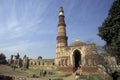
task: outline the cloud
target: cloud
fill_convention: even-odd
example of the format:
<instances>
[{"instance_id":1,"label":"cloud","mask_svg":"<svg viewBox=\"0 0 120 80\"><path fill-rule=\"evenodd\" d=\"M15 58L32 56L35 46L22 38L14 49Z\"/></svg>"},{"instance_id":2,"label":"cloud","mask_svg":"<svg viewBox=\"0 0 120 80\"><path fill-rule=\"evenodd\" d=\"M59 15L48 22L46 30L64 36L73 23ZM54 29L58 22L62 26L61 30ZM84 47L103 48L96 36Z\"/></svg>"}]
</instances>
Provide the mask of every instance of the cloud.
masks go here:
<instances>
[{"instance_id":1,"label":"cloud","mask_svg":"<svg viewBox=\"0 0 120 80\"><path fill-rule=\"evenodd\" d=\"M5 53L7 56L8 57L13 54L15 55L17 55L15 54L19 52L21 56L25 55L26 54L30 56L32 56L30 54L32 53L30 52L37 51L45 46L44 44L46 43L42 42L32 42L25 40L27 41L19 41L17 44L17 42L13 44L12 43L8 43L4 44L6 43L2 44L1 45L0 47L2 46L2 48L0 48L0 51L1 52Z\"/></svg>"},{"instance_id":2,"label":"cloud","mask_svg":"<svg viewBox=\"0 0 120 80\"><path fill-rule=\"evenodd\" d=\"M43 24L41 24L44 19L44 15L46 11L48 8L48 6L50 2L46 3L46 5L43 4L46 2L42 1L28 1L30 2L26 1L16 1L14 0L12 4L11 1L8 6L7 4L9 3L5 4L4 2L4 6L9 7L10 7L10 10L6 10L9 12L7 15L9 14L9 16L8 16L6 21L4 23L0 22L0 28L1 26L0 33L0 37L4 37L5 35L5 38L10 39L18 38L26 36L35 33L33 32L38 32L39 30L39 35L41 30L43 35L42 26L43 28ZM2 16L5 16L3 13ZM0 12L4 12L2 11L0 11ZM42 29L39 29L40 28Z\"/></svg>"}]
</instances>

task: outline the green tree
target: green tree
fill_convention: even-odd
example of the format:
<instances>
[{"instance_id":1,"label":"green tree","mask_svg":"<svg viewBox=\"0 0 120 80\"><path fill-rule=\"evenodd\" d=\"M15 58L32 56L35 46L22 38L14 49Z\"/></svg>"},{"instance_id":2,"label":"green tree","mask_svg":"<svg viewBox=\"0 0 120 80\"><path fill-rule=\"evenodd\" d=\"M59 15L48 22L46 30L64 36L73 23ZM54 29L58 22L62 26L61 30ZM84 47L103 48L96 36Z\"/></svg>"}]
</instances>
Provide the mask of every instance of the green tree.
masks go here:
<instances>
[{"instance_id":1,"label":"green tree","mask_svg":"<svg viewBox=\"0 0 120 80\"><path fill-rule=\"evenodd\" d=\"M104 46L107 52L113 55L116 55L119 59L120 55L120 0L115 0L112 5L109 11L108 17L106 18L102 24L98 29L99 29L99 31L98 35L105 41L106 41L106 45ZM120 58L118 61L120 62Z\"/></svg>"},{"instance_id":2,"label":"green tree","mask_svg":"<svg viewBox=\"0 0 120 80\"><path fill-rule=\"evenodd\" d=\"M2 53L0 53L0 64L5 64L6 62L6 58L4 54Z\"/></svg>"}]
</instances>

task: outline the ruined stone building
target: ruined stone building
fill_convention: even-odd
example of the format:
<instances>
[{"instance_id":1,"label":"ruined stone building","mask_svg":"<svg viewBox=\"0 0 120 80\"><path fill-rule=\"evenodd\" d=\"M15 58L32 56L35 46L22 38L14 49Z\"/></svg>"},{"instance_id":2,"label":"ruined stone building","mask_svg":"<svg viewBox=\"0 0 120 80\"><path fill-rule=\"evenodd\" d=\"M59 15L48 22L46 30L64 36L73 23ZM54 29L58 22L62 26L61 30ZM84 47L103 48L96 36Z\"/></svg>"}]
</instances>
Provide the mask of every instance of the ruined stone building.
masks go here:
<instances>
[{"instance_id":1,"label":"ruined stone building","mask_svg":"<svg viewBox=\"0 0 120 80\"><path fill-rule=\"evenodd\" d=\"M62 7L60 7L59 15L58 28L58 33L56 39L57 40L56 47L56 51L55 64L59 66L71 66L77 68L81 66L94 66L98 64L99 64L98 61L97 55L98 55L96 51L96 45L94 44L86 44L86 43L79 40L74 41L74 42L69 45L68 44L67 39L68 41L67 31L66 33L66 28L64 12Z\"/></svg>"},{"instance_id":2,"label":"ruined stone building","mask_svg":"<svg viewBox=\"0 0 120 80\"><path fill-rule=\"evenodd\" d=\"M51 68L55 65L54 60L55 59L42 59L42 57L38 57L37 59L29 59L25 54L23 58L20 58L20 56L18 52L17 55L11 55L11 56L8 60L8 64L11 66L13 66L17 68L27 69L30 68L43 68L41 69Z\"/></svg>"},{"instance_id":3,"label":"ruined stone building","mask_svg":"<svg viewBox=\"0 0 120 80\"><path fill-rule=\"evenodd\" d=\"M55 64L54 63L54 59L30 59L29 64L29 68L38 68L45 69L49 69L53 68Z\"/></svg>"},{"instance_id":4,"label":"ruined stone building","mask_svg":"<svg viewBox=\"0 0 120 80\"><path fill-rule=\"evenodd\" d=\"M9 60L8 58L8 64L12 66L19 67L17 68L21 67L22 63L22 58L21 60L20 56L18 52L17 55L11 55Z\"/></svg>"}]
</instances>

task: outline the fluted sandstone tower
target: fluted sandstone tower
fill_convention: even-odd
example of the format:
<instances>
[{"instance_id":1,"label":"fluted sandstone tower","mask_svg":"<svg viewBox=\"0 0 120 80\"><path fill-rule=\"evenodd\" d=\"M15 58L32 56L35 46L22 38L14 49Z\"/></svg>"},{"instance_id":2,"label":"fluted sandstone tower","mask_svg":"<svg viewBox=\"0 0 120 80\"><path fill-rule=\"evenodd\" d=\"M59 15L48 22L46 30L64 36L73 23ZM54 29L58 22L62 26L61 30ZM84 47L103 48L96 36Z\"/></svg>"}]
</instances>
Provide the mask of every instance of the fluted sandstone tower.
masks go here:
<instances>
[{"instance_id":1,"label":"fluted sandstone tower","mask_svg":"<svg viewBox=\"0 0 120 80\"><path fill-rule=\"evenodd\" d=\"M64 18L65 18L64 14L63 7L60 7L59 13L59 17L58 28L58 32L56 40L57 40L56 49L56 58L60 58L61 57L60 50L62 47L67 47L67 40L68 38L66 34L66 26Z\"/></svg>"}]
</instances>

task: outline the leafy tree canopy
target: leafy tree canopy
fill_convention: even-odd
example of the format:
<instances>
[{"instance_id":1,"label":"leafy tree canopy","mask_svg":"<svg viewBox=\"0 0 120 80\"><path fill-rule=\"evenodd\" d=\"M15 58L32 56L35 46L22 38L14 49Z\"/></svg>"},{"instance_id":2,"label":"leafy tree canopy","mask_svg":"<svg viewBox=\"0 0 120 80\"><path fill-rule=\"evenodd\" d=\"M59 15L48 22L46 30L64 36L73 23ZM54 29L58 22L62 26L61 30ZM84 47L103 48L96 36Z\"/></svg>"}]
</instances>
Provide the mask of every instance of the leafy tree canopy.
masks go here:
<instances>
[{"instance_id":1,"label":"leafy tree canopy","mask_svg":"<svg viewBox=\"0 0 120 80\"><path fill-rule=\"evenodd\" d=\"M0 64L5 64L6 62L6 58L4 54L2 53L0 53Z\"/></svg>"},{"instance_id":2,"label":"leafy tree canopy","mask_svg":"<svg viewBox=\"0 0 120 80\"><path fill-rule=\"evenodd\" d=\"M98 29L99 29L99 31L98 35L105 41L106 41L106 43L105 48L107 52L112 54L115 55L119 56L120 58L120 0L115 0L112 5L109 11L108 16L104 21L102 24Z\"/></svg>"}]
</instances>

